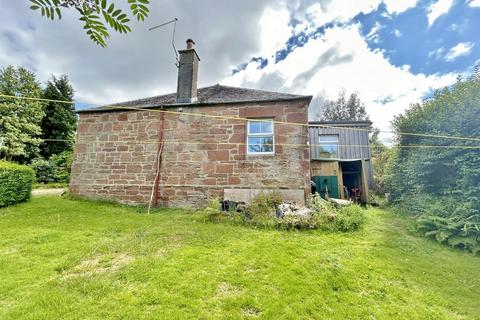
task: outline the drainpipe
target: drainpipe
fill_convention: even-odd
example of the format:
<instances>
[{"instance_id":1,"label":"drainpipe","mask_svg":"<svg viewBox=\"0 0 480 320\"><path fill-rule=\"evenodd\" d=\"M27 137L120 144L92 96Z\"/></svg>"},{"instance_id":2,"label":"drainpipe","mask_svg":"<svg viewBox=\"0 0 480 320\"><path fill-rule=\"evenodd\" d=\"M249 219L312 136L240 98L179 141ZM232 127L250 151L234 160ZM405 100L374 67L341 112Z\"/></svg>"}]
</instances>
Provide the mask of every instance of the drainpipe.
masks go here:
<instances>
[{"instance_id":1,"label":"drainpipe","mask_svg":"<svg viewBox=\"0 0 480 320\"><path fill-rule=\"evenodd\" d=\"M153 207L158 207L158 198L160 189L161 171L162 153L164 145L164 131L165 113L161 111L160 115L159 126L158 145L157 150L156 171L153 189L149 205L149 208L148 212L150 212L150 208L153 200ZM164 110L163 106L161 106L161 110Z\"/></svg>"}]
</instances>

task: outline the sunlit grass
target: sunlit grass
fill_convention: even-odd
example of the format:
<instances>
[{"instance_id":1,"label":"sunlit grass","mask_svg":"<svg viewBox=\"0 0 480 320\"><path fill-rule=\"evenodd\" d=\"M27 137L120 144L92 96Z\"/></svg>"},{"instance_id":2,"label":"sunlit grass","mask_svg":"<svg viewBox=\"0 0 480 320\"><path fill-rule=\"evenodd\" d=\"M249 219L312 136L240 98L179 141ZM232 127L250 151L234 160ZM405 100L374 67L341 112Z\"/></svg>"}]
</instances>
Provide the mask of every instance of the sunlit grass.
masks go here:
<instances>
[{"instance_id":1,"label":"sunlit grass","mask_svg":"<svg viewBox=\"0 0 480 320\"><path fill-rule=\"evenodd\" d=\"M378 209L368 211L368 221L363 229L354 233L288 232L272 230L256 230L246 227L208 223L201 214L190 214L180 210L159 210L148 216L143 210L109 204L49 197L38 197L25 204L0 210L0 319L185 319L189 318L338 319L480 319L480 258L438 244L409 233L409 220Z\"/></svg>"}]
</instances>

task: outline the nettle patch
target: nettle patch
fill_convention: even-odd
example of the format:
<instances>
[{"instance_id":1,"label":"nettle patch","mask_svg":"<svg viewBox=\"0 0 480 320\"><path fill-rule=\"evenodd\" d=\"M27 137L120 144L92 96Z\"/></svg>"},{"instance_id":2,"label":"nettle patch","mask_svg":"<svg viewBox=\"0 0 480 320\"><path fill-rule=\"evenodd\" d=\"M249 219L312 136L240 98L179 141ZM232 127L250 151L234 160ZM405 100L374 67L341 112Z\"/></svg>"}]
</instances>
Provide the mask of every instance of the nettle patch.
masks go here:
<instances>
[{"instance_id":1,"label":"nettle patch","mask_svg":"<svg viewBox=\"0 0 480 320\"><path fill-rule=\"evenodd\" d=\"M310 196L306 207L299 206L294 203L283 202L281 196L275 192L269 193L261 193L254 198L248 206L240 208L234 205L229 205L227 211L218 198L211 199L207 208L204 209L208 220L214 222L225 222L237 224L242 224L258 228L276 228L282 230L305 230L318 229L328 231L337 231L344 232L353 231L359 229L366 220L365 210L358 205L354 204L346 206L339 206L329 201L325 200L318 194Z\"/></svg>"}]
</instances>

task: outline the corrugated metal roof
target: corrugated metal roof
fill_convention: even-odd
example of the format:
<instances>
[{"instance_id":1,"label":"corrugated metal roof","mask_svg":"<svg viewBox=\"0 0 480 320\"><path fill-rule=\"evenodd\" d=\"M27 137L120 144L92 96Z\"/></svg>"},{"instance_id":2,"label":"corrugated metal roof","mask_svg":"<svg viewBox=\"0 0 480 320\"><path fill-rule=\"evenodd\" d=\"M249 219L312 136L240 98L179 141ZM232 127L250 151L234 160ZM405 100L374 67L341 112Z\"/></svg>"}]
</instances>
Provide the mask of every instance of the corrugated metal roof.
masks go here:
<instances>
[{"instance_id":1,"label":"corrugated metal roof","mask_svg":"<svg viewBox=\"0 0 480 320\"><path fill-rule=\"evenodd\" d=\"M311 126L316 126L321 127L322 125L329 126L337 126L342 127L340 126L351 127L368 127L372 125L373 123L369 120L362 120L358 121L310 121L309 124Z\"/></svg>"},{"instance_id":2,"label":"corrugated metal roof","mask_svg":"<svg viewBox=\"0 0 480 320\"><path fill-rule=\"evenodd\" d=\"M192 103L187 105L201 105L224 104L255 102L268 102L292 100L311 100L312 96L297 95L260 90L225 86L219 84L212 86L198 89L198 102ZM79 112L88 112L114 110L113 106L148 108L163 106L177 106L186 105L175 103L176 93L161 95L147 98L117 103L111 105L76 111Z\"/></svg>"}]
</instances>

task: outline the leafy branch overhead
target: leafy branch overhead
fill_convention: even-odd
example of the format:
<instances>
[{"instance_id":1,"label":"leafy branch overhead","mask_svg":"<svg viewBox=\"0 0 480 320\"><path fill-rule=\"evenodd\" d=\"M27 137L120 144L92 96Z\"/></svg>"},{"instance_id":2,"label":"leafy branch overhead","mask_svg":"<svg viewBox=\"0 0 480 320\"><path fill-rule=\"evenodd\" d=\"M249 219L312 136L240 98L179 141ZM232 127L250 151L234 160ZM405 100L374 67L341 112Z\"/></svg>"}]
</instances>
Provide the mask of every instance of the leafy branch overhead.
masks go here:
<instances>
[{"instance_id":1,"label":"leafy branch overhead","mask_svg":"<svg viewBox=\"0 0 480 320\"><path fill-rule=\"evenodd\" d=\"M113 1L107 0L29 0L31 4L30 9L39 11L42 16L52 20L62 18L62 10L75 8L80 15L79 20L83 22L83 27L91 40L102 47L106 47L106 41L110 36L108 27L119 33L127 33L132 31L128 24L130 20L127 14L116 7ZM132 15L139 21L144 21L149 12L149 0L127 0Z\"/></svg>"}]
</instances>

